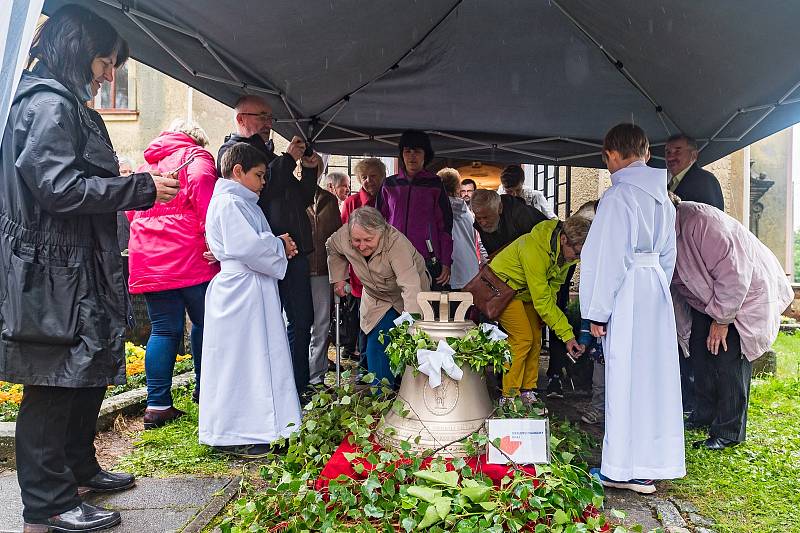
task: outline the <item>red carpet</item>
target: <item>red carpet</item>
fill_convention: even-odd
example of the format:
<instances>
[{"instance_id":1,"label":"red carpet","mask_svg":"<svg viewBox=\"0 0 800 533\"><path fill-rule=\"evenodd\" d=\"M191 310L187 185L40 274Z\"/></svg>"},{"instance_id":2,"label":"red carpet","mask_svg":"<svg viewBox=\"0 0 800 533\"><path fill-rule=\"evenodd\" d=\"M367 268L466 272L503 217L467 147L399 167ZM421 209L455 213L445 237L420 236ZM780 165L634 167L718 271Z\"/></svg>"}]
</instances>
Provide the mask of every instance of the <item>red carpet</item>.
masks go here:
<instances>
[{"instance_id":1,"label":"red carpet","mask_svg":"<svg viewBox=\"0 0 800 533\"><path fill-rule=\"evenodd\" d=\"M349 434L344 439L331 458L325 466L315 484L315 489L320 490L328 486L329 481L343 475L355 479L365 479L374 466L365 459L361 458L351 462L345 457L344 453L354 453L358 451L356 447L349 443ZM514 468L502 465L488 464L486 454L480 456L465 459L467 464L475 474L482 473L491 479L498 487L504 476L514 477ZM528 474L532 476L536 475L534 466L522 466L521 468ZM360 475L352 468L356 464L364 465L364 469ZM373 449L376 453L382 450L376 442ZM422 464L423 468L431 462L432 458L428 458ZM448 470L454 470L448 460L447 466ZM405 462L401 460L398 464Z\"/></svg>"}]
</instances>

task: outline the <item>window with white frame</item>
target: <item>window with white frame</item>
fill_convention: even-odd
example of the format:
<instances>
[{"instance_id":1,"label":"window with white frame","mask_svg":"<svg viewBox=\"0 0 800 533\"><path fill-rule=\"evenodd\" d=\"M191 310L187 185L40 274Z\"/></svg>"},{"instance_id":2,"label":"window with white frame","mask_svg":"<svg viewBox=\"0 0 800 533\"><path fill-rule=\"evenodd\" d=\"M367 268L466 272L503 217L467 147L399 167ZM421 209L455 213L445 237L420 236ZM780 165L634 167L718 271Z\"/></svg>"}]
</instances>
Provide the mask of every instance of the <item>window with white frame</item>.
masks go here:
<instances>
[{"instance_id":1,"label":"window with white frame","mask_svg":"<svg viewBox=\"0 0 800 533\"><path fill-rule=\"evenodd\" d=\"M133 69L128 67L130 62L120 67L115 70L114 78L112 82L104 82L93 102L93 108L103 113L128 112L132 112L136 110L136 102L133 75Z\"/></svg>"}]
</instances>

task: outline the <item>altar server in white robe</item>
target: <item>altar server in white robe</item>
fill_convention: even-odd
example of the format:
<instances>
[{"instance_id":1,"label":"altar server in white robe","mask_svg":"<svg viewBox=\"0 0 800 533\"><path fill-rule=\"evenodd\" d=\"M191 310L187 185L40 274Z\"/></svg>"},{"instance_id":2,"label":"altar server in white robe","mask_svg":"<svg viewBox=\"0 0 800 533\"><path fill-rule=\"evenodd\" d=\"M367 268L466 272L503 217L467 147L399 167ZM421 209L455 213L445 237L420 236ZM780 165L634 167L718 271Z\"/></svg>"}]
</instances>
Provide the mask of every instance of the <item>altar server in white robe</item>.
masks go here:
<instances>
[{"instance_id":1,"label":"altar server in white robe","mask_svg":"<svg viewBox=\"0 0 800 533\"><path fill-rule=\"evenodd\" d=\"M244 143L237 143L224 154L220 166L224 179L218 180L207 212L206 235L209 250L221 265L221 271L211 282L206 293L203 371L201 375L199 430L199 442L216 447L220 451L248 457L260 457L269 452L269 444L282 437L287 437L300 426L301 410L294 380L286 329L282 316L277 282L284 276L289 258L298 252L289 235L275 236L257 203L266 172L266 161L258 150Z\"/></svg>"},{"instance_id":2,"label":"altar server in white robe","mask_svg":"<svg viewBox=\"0 0 800 533\"><path fill-rule=\"evenodd\" d=\"M620 124L611 129L604 140L603 157L611 174L612 186L603 196L581 254L580 302L582 318L592 320L592 335L603 338L606 377L605 426L601 467L592 471L604 485L648 494L656 491L653 479L670 479L685 476L684 442L679 367L675 354L677 350L675 322L669 286L676 260L675 209L667 195L666 171L648 167L649 144L644 131L633 124Z\"/></svg>"}]
</instances>

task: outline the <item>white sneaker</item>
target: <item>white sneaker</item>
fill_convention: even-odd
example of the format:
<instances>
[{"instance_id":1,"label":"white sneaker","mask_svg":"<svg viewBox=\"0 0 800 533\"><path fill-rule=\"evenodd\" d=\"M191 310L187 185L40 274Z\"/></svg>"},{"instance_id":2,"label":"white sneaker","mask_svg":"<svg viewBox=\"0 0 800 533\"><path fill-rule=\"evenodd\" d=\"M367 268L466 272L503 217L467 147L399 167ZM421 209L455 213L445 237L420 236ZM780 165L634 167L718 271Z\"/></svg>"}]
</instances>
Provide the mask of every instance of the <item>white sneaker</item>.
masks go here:
<instances>
[{"instance_id":1,"label":"white sneaker","mask_svg":"<svg viewBox=\"0 0 800 533\"><path fill-rule=\"evenodd\" d=\"M535 392L536 391L529 390L527 391L523 391L520 395L522 402L524 406L529 407L539 402L539 400Z\"/></svg>"}]
</instances>

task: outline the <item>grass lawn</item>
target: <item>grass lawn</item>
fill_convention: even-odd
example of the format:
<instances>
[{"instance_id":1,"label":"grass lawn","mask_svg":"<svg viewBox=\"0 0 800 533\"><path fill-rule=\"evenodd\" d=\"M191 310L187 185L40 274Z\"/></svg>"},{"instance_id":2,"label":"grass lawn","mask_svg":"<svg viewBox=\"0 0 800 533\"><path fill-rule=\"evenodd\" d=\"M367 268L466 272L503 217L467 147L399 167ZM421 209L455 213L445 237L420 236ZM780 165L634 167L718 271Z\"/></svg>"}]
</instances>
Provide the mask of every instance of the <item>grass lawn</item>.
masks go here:
<instances>
[{"instance_id":1,"label":"grass lawn","mask_svg":"<svg viewBox=\"0 0 800 533\"><path fill-rule=\"evenodd\" d=\"M792 335L793 334L780 333L776 341L773 346L773 350L776 352L778 365L777 378L783 378L796 377L800 376L800 333Z\"/></svg>"},{"instance_id":2,"label":"grass lawn","mask_svg":"<svg viewBox=\"0 0 800 533\"><path fill-rule=\"evenodd\" d=\"M670 494L695 503L702 515L717 522L714 529L721 533L795 532L800 530L800 437L800 378L797 370L800 365L800 336L781 334L773 347L778 355L778 376L753 380L748 417L747 440L744 444L719 452L691 449L691 443L704 437L702 432L687 433L686 443L687 477L671 483Z\"/></svg>"},{"instance_id":3,"label":"grass lawn","mask_svg":"<svg viewBox=\"0 0 800 533\"><path fill-rule=\"evenodd\" d=\"M117 466L120 470L142 476L166 477L178 474L219 475L231 475L230 464L226 457L212 452L210 447L198 444L198 406L191 401L191 388L180 388L175 395L175 406L187 414L174 422L160 428L142 432L140 438L134 444L135 449L132 453L120 459Z\"/></svg>"}]
</instances>

